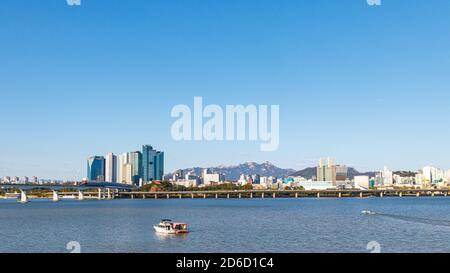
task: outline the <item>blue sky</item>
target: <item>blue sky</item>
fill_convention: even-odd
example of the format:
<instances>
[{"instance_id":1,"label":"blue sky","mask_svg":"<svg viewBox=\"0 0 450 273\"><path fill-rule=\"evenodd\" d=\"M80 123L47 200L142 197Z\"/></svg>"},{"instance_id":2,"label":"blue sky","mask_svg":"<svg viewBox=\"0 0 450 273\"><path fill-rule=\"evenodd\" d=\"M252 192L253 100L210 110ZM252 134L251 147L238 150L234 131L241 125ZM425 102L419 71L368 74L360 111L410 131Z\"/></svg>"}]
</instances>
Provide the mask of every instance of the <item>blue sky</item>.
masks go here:
<instances>
[{"instance_id":1,"label":"blue sky","mask_svg":"<svg viewBox=\"0 0 450 273\"><path fill-rule=\"evenodd\" d=\"M140 149L142 144L150 144L166 153L166 171L187 167L270 161L279 166L297 169L315 165L319 157L332 156L339 163L351 165L361 170L377 170L386 165L393 169L415 169L431 163L446 169L450 168L450 158L448 153L450 86L449 70L450 66L450 2L445 0L382 0L382 6L372 8L363 0L340 1L320 0L309 1L293 0L82 0L81 7L70 7L62 0L4 0L0 6L0 92L1 96L0 175L37 176L45 178L81 178L85 176L85 159L91 154L121 153ZM178 104L192 105L194 96L202 96L206 104L280 104L280 149L275 152L259 152L259 142L174 142L169 133L174 120L170 116L171 108Z\"/></svg>"}]
</instances>

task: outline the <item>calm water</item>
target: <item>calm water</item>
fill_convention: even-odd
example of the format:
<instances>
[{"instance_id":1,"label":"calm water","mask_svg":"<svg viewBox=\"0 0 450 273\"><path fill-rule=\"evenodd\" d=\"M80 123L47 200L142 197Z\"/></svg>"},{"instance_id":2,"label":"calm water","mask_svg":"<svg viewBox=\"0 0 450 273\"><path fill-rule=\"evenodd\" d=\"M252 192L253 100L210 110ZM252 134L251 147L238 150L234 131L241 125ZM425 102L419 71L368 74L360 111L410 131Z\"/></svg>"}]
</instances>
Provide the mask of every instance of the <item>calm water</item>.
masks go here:
<instances>
[{"instance_id":1,"label":"calm water","mask_svg":"<svg viewBox=\"0 0 450 273\"><path fill-rule=\"evenodd\" d=\"M387 198L345 199L288 199L196 200L124 200L102 201L63 201L56 204L46 200L36 200L24 205L12 200L0 200L0 252L68 252L65 247L69 241L77 241L81 244L82 252L367 252L366 247L370 241L377 241L381 246L381 252L450 252L450 198ZM188 222L191 226L192 233L185 236L157 236L151 227L163 218ZM367 209L389 215L383 216L379 215L365 216L359 213Z\"/></svg>"}]
</instances>

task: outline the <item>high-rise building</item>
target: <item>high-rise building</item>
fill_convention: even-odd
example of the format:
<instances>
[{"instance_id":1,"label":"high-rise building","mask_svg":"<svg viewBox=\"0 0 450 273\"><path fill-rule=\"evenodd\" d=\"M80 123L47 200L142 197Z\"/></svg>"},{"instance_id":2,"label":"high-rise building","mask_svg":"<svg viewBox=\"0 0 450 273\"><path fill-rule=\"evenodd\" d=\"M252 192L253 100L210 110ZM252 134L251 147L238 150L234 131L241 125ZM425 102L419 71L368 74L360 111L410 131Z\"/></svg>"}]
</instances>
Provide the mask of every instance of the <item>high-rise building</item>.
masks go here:
<instances>
[{"instance_id":1,"label":"high-rise building","mask_svg":"<svg viewBox=\"0 0 450 273\"><path fill-rule=\"evenodd\" d=\"M162 180L164 173L164 153L159 151L154 150L152 146L148 145L144 145L142 149L142 178L144 182L149 182L157 180Z\"/></svg>"},{"instance_id":2,"label":"high-rise building","mask_svg":"<svg viewBox=\"0 0 450 273\"><path fill-rule=\"evenodd\" d=\"M105 158L102 156L90 156L87 161L87 177L88 181L94 181L101 182L105 181Z\"/></svg>"},{"instance_id":3,"label":"high-rise building","mask_svg":"<svg viewBox=\"0 0 450 273\"><path fill-rule=\"evenodd\" d=\"M152 146L148 145L144 145L142 149L142 157L143 177L143 181L148 182L155 180L155 176L154 167L155 162L156 150L154 150Z\"/></svg>"},{"instance_id":4,"label":"high-rise building","mask_svg":"<svg viewBox=\"0 0 450 273\"><path fill-rule=\"evenodd\" d=\"M135 185L139 185L139 183L142 177L143 172L142 167L142 153L138 151L134 152L132 152L128 153L128 156L129 164L131 164L131 179L133 184Z\"/></svg>"},{"instance_id":5,"label":"high-rise building","mask_svg":"<svg viewBox=\"0 0 450 273\"><path fill-rule=\"evenodd\" d=\"M383 186L392 186L394 181L393 178L393 172L390 170L385 166L382 172L381 171L383 180Z\"/></svg>"},{"instance_id":6,"label":"high-rise building","mask_svg":"<svg viewBox=\"0 0 450 273\"><path fill-rule=\"evenodd\" d=\"M337 165L336 168L336 180L339 181L346 181L348 177L348 167L344 165Z\"/></svg>"},{"instance_id":7,"label":"high-rise building","mask_svg":"<svg viewBox=\"0 0 450 273\"><path fill-rule=\"evenodd\" d=\"M422 171L424 176L425 181L430 184L442 182L444 180L445 176L445 174L443 170L433 166L425 166Z\"/></svg>"},{"instance_id":8,"label":"high-rise building","mask_svg":"<svg viewBox=\"0 0 450 273\"><path fill-rule=\"evenodd\" d=\"M163 180L164 172L164 152L162 152L158 151L155 157L155 180Z\"/></svg>"},{"instance_id":9,"label":"high-rise building","mask_svg":"<svg viewBox=\"0 0 450 273\"><path fill-rule=\"evenodd\" d=\"M110 182L116 183L117 181L117 157L112 153L110 153L106 155L105 162L105 181Z\"/></svg>"},{"instance_id":10,"label":"high-rise building","mask_svg":"<svg viewBox=\"0 0 450 273\"><path fill-rule=\"evenodd\" d=\"M132 184L132 166L129 159L129 153L125 153L119 156L119 182L122 183L128 184Z\"/></svg>"},{"instance_id":11,"label":"high-rise building","mask_svg":"<svg viewBox=\"0 0 450 273\"><path fill-rule=\"evenodd\" d=\"M317 181L323 181L332 182L333 186L337 185L336 184L336 166L334 166L334 161L330 158L326 158L328 159L320 159L319 165L317 168Z\"/></svg>"}]
</instances>

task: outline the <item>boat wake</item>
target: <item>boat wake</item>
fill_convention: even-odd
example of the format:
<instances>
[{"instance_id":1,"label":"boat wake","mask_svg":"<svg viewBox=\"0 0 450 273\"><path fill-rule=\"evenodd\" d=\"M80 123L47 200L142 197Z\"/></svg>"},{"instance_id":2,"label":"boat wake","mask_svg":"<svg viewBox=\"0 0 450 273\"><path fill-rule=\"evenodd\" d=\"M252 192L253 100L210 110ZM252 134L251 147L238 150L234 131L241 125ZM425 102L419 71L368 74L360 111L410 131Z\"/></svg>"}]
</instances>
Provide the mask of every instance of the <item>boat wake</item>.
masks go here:
<instances>
[{"instance_id":1,"label":"boat wake","mask_svg":"<svg viewBox=\"0 0 450 273\"><path fill-rule=\"evenodd\" d=\"M388 214L384 213L372 212L371 215L386 217L394 219L401 220L409 222L419 223L437 226L441 226L450 227L450 220L439 220L427 218L415 217L402 215Z\"/></svg>"}]
</instances>

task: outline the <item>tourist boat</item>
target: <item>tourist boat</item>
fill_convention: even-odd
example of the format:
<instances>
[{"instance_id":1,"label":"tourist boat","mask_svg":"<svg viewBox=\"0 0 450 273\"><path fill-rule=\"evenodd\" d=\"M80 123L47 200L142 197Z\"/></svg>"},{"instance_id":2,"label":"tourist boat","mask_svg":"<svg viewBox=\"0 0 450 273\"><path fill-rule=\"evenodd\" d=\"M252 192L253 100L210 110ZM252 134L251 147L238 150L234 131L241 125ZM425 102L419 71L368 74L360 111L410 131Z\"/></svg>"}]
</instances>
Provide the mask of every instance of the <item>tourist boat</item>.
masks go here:
<instances>
[{"instance_id":1,"label":"tourist boat","mask_svg":"<svg viewBox=\"0 0 450 273\"><path fill-rule=\"evenodd\" d=\"M360 212L362 213L360 214L367 215L373 215L377 213L368 210L364 210Z\"/></svg>"},{"instance_id":2,"label":"tourist boat","mask_svg":"<svg viewBox=\"0 0 450 273\"><path fill-rule=\"evenodd\" d=\"M164 219L156 226L154 226L154 228L157 233L164 234L184 234L189 233L188 226L186 223L177 223L170 221L172 220Z\"/></svg>"}]
</instances>

